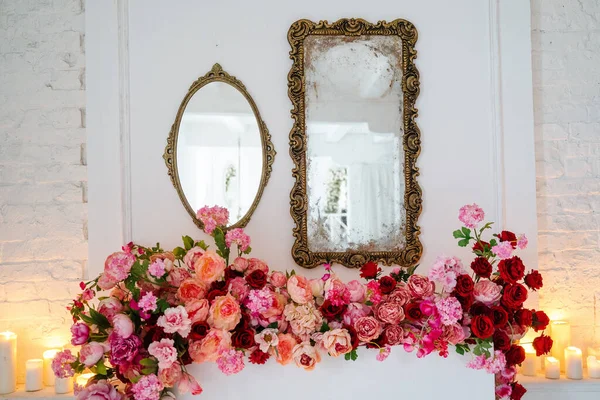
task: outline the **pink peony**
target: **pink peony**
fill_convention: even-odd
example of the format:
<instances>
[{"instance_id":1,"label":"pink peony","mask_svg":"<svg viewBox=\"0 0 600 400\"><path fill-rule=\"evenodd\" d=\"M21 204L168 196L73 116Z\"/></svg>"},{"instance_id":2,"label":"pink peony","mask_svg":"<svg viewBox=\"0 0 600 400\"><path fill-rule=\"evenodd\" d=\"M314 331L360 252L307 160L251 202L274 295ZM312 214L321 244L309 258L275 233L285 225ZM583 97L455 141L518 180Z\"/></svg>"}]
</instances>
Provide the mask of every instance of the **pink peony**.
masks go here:
<instances>
[{"instance_id":1,"label":"pink peony","mask_svg":"<svg viewBox=\"0 0 600 400\"><path fill-rule=\"evenodd\" d=\"M495 388L495 393L498 399L510 399L510 397L512 393L512 386L509 384L501 384Z\"/></svg>"},{"instance_id":2,"label":"pink peony","mask_svg":"<svg viewBox=\"0 0 600 400\"><path fill-rule=\"evenodd\" d=\"M385 342L391 346L399 345L404 342L404 338L405 334L404 330L401 326L397 325L387 325L383 332L383 337L385 338Z\"/></svg>"},{"instance_id":3,"label":"pink peony","mask_svg":"<svg viewBox=\"0 0 600 400\"><path fill-rule=\"evenodd\" d=\"M138 354L142 343L139 337L134 334L127 338L123 338L116 334L112 334L109 336L110 350L110 363L117 366L128 365L133 361Z\"/></svg>"},{"instance_id":4,"label":"pink peony","mask_svg":"<svg viewBox=\"0 0 600 400\"><path fill-rule=\"evenodd\" d=\"M486 305L491 305L499 301L502 295L501 292L501 287L493 282L488 280L481 280L475 284L474 289L474 296L475 300L480 302Z\"/></svg>"},{"instance_id":5,"label":"pink peony","mask_svg":"<svg viewBox=\"0 0 600 400\"><path fill-rule=\"evenodd\" d=\"M153 342L149 345L148 350L149 354L155 357L158 361L158 366L160 370L170 368L172 364L176 361L178 356L177 351L174 346L174 342L172 339L168 339L164 338L157 342L158 341Z\"/></svg>"},{"instance_id":6,"label":"pink peony","mask_svg":"<svg viewBox=\"0 0 600 400\"><path fill-rule=\"evenodd\" d=\"M241 277L237 277L229 280L229 293L240 302L243 302L248 295L250 288L247 283L245 279Z\"/></svg>"},{"instance_id":7,"label":"pink peony","mask_svg":"<svg viewBox=\"0 0 600 400\"><path fill-rule=\"evenodd\" d=\"M345 305L349 303L351 298L351 294L344 284L341 280L335 278L331 278L326 281L324 287L325 299L330 301L333 305L337 306L341 306Z\"/></svg>"},{"instance_id":8,"label":"pink peony","mask_svg":"<svg viewBox=\"0 0 600 400\"><path fill-rule=\"evenodd\" d=\"M303 368L308 371L313 370L317 363L320 362L320 356L315 347L310 345L310 343L304 342L296 345L292 350L292 358L298 367Z\"/></svg>"},{"instance_id":9,"label":"pink peony","mask_svg":"<svg viewBox=\"0 0 600 400\"><path fill-rule=\"evenodd\" d=\"M188 269L193 270L196 261L204 252L205 251L201 248L196 246L197 247L193 247L189 250L188 250L183 259L184 262Z\"/></svg>"},{"instance_id":10,"label":"pink peony","mask_svg":"<svg viewBox=\"0 0 600 400\"><path fill-rule=\"evenodd\" d=\"M370 307L360 303L350 303L347 308L343 315L343 321L346 325L353 326L356 320L360 318L368 315L372 312Z\"/></svg>"},{"instance_id":11,"label":"pink peony","mask_svg":"<svg viewBox=\"0 0 600 400\"><path fill-rule=\"evenodd\" d=\"M474 228L480 223L484 220L485 215L483 209L476 204L466 205L460 208L459 213L459 219L466 227L470 228Z\"/></svg>"},{"instance_id":12,"label":"pink peony","mask_svg":"<svg viewBox=\"0 0 600 400\"><path fill-rule=\"evenodd\" d=\"M125 339L132 335L134 328L133 322L131 320L127 315L123 314L118 314L113 317L112 321L114 330L115 333Z\"/></svg>"},{"instance_id":13,"label":"pink peony","mask_svg":"<svg viewBox=\"0 0 600 400\"><path fill-rule=\"evenodd\" d=\"M82 389L77 395L76 400L124 400L126 397L107 381L105 380L100 380L93 383Z\"/></svg>"},{"instance_id":14,"label":"pink peony","mask_svg":"<svg viewBox=\"0 0 600 400\"><path fill-rule=\"evenodd\" d=\"M305 304L309 302L313 297L309 282L306 278L298 275L292 275L288 280L287 285L287 289L290 296L293 301L300 304Z\"/></svg>"},{"instance_id":15,"label":"pink peony","mask_svg":"<svg viewBox=\"0 0 600 400\"><path fill-rule=\"evenodd\" d=\"M135 261L135 257L131 254L123 252L116 252L107 257L105 263L104 274L110 279L116 282L124 281L128 276L131 269Z\"/></svg>"},{"instance_id":16,"label":"pink peony","mask_svg":"<svg viewBox=\"0 0 600 400\"><path fill-rule=\"evenodd\" d=\"M119 313L123 310L123 306L121 302L116 298L111 296L100 301L97 308L98 312L105 316L110 320L118 313Z\"/></svg>"},{"instance_id":17,"label":"pink peony","mask_svg":"<svg viewBox=\"0 0 600 400\"><path fill-rule=\"evenodd\" d=\"M444 291L450 292L455 288L457 276L465 273L464 267L459 259L455 257L438 257L435 262L428 275L431 280L438 282L442 285Z\"/></svg>"},{"instance_id":18,"label":"pink peony","mask_svg":"<svg viewBox=\"0 0 600 400\"><path fill-rule=\"evenodd\" d=\"M245 271L244 273L246 276L257 270L260 270L266 274L267 276L269 272L269 268L267 264L263 261L259 259L255 258L250 258L248 261L248 267Z\"/></svg>"},{"instance_id":19,"label":"pink peony","mask_svg":"<svg viewBox=\"0 0 600 400\"><path fill-rule=\"evenodd\" d=\"M156 310L157 306L157 297L151 292L147 292L141 297L139 303L138 301L138 305L142 311L147 312L153 312Z\"/></svg>"},{"instance_id":20,"label":"pink peony","mask_svg":"<svg viewBox=\"0 0 600 400\"><path fill-rule=\"evenodd\" d=\"M361 341L367 343L379 337L383 329L379 321L371 316L365 316L367 317L362 317L356 320L354 324L354 329L356 330L358 338Z\"/></svg>"},{"instance_id":21,"label":"pink peony","mask_svg":"<svg viewBox=\"0 0 600 400\"><path fill-rule=\"evenodd\" d=\"M455 345L462 342L465 338L465 332L462 326L458 324L451 325L447 325L443 327L443 331L442 338L452 345Z\"/></svg>"},{"instance_id":22,"label":"pink peony","mask_svg":"<svg viewBox=\"0 0 600 400\"><path fill-rule=\"evenodd\" d=\"M208 319L208 323L213 327L229 331L233 330L240 321L241 319L241 309L239 304L235 298L229 294L225 296L219 296L214 299L210 308Z\"/></svg>"},{"instance_id":23,"label":"pink peony","mask_svg":"<svg viewBox=\"0 0 600 400\"><path fill-rule=\"evenodd\" d=\"M449 297L447 298L440 298L436 300L435 305L443 325L453 325L461 319L463 315L462 307L459 301L454 297Z\"/></svg>"},{"instance_id":24,"label":"pink peony","mask_svg":"<svg viewBox=\"0 0 600 400\"><path fill-rule=\"evenodd\" d=\"M196 274L196 278L208 284L213 282L222 278L226 267L225 260L215 252L208 249L205 253L196 260L194 267Z\"/></svg>"},{"instance_id":25,"label":"pink peony","mask_svg":"<svg viewBox=\"0 0 600 400\"><path fill-rule=\"evenodd\" d=\"M189 271L183 268L172 268L167 276L166 280L168 284L174 287L179 287L183 281L184 281L192 276Z\"/></svg>"},{"instance_id":26,"label":"pink peony","mask_svg":"<svg viewBox=\"0 0 600 400\"><path fill-rule=\"evenodd\" d=\"M188 316L192 323L207 321L209 311L210 305L207 299L202 299L200 300L196 300L189 302L184 306L188 314Z\"/></svg>"},{"instance_id":27,"label":"pink peony","mask_svg":"<svg viewBox=\"0 0 600 400\"><path fill-rule=\"evenodd\" d=\"M248 269L249 263L248 259L241 257L237 257L231 266L232 269L239 272L244 272Z\"/></svg>"},{"instance_id":28,"label":"pink peony","mask_svg":"<svg viewBox=\"0 0 600 400\"><path fill-rule=\"evenodd\" d=\"M365 298L366 294L366 287L362 283L357 280L353 280L345 284L350 294L350 302L363 302Z\"/></svg>"},{"instance_id":29,"label":"pink peony","mask_svg":"<svg viewBox=\"0 0 600 400\"><path fill-rule=\"evenodd\" d=\"M104 273L99 276L98 282L98 286L103 290L109 290L113 288L117 285L118 282L111 276L106 273Z\"/></svg>"},{"instance_id":30,"label":"pink peony","mask_svg":"<svg viewBox=\"0 0 600 400\"><path fill-rule=\"evenodd\" d=\"M427 277L419 275L413 275L409 277L407 283L407 287L412 294L416 297L421 298L429 297L434 293L435 287L434 283Z\"/></svg>"},{"instance_id":31,"label":"pink peony","mask_svg":"<svg viewBox=\"0 0 600 400\"><path fill-rule=\"evenodd\" d=\"M157 376L153 374L142 376L136 383L132 385L131 390L134 400L160 400L160 396L162 391L164 387Z\"/></svg>"},{"instance_id":32,"label":"pink peony","mask_svg":"<svg viewBox=\"0 0 600 400\"><path fill-rule=\"evenodd\" d=\"M409 290L405 285L403 286L398 285L388 296L388 300L400 304L398 305L403 306L406 304L412 299L412 295Z\"/></svg>"},{"instance_id":33,"label":"pink peony","mask_svg":"<svg viewBox=\"0 0 600 400\"><path fill-rule=\"evenodd\" d=\"M79 361L87 367L91 367L95 365L104 355L105 350L104 346L100 343L96 342L91 342L82 346L79 355Z\"/></svg>"},{"instance_id":34,"label":"pink peony","mask_svg":"<svg viewBox=\"0 0 600 400\"><path fill-rule=\"evenodd\" d=\"M505 242L501 242L495 246L493 246L491 250L498 258L502 259L506 259L511 257L514 249L510 241L503 241Z\"/></svg>"},{"instance_id":35,"label":"pink peony","mask_svg":"<svg viewBox=\"0 0 600 400\"><path fill-rule=\"evenodd\" d=\"M242 351L238 351L231 349L222 352L219 356L216 361L218 368L226 375L232 375L240 372L244 367L244 360L243 362L244 354Z\"/></svg>"},{"instance_id":36,"label":"pink peony","mask_svg":"<svg viewBox=\"0 0 600 400\"><path fill-rule=\"evenodd\" d=\"M241 252L245 252L249 247L251 240L249 236L245 234L244 230L241 228L237 228L227 231L225 236L225 240L227 247L231 248L231 244L236 244Z\"/></svg>"},{"instance_id":37,"label":"pink peony","mask_svg":"<svg viewBox=\"0 0 600 400\"><path fill-rule=\"evenodd\" d=\"M324 296L324 288L325 282L321 279L309 279L309 284L312 294L315 298L323 298Z\"/></svg>"},{"instance_id":38,"label":"pink peony","mask_svg":"<svg viewBox=\"0 0 600 400\"><path fill-rule=\"evenodd\" d=\"M187 337L191 329L191 322L188 316L186 309L182 306L179 306L166 309L163 315L158 318L157 325L163 328L166 333L177 333L184 338Z\"/></svg>"},{"instance_id":39,"label":"pink peony","mask_svg":"<svg viewBox=\"0 0 600 400\"><path fill-rule=\"evenodd\" d=\"M87 342L89 337L90 329L86 324L82 323L77 323L72 325L70 329L72 334L71 344L75 346L81 345Z\"/></svg>"},{"instance_id":40,"label":"pink peony","mask_svg":"<svg viewBox=\"0 0 600 400\"><path fill-rule=\"evenodd\" d=\"M287 278L286 278L285 274L279 271L273 271L269 277L269 281L274 287L279 288L286 286L287 282Z\"/></svg>"}]
</instances>

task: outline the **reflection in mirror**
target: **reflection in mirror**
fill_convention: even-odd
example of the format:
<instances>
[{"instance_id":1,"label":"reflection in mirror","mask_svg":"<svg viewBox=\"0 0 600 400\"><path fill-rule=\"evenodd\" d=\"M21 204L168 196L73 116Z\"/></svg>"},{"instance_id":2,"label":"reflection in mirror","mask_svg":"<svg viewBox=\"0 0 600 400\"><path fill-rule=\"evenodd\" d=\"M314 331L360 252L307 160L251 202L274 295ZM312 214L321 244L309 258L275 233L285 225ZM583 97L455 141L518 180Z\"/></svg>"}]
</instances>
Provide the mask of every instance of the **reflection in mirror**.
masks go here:
<instances>
[{"instance_id":1,"label":"reflection in mirror","mask_svg":"<svg viewBox=\"0 0 600 400\"><path fill-rule=\"evenodd\" d=\"M307 150L308 244L311 251L326 252L344 252L348 250L369 251L399 251L405 247L405 220L403 167L402 68L402 42L399 36L309 36L305 41L305 93Z\"/></svg>"},{"instance_id":2,"label":"reflection in mirror","mask_svg":"<svg viewBox=\"0 0 600 400\"><path fill-rule=\"evenodd\" d=\"M260 183L263 163L260 133L256 118L250 105L244 96L231 85L221 82L211 82L198 91L189 101L181 120L177 145L177 162L182 189L192 209L197 210L205 205L218 205L228 209L231 223L237 222L247 213L255 199Z\"/></svg>"}]
</instances>

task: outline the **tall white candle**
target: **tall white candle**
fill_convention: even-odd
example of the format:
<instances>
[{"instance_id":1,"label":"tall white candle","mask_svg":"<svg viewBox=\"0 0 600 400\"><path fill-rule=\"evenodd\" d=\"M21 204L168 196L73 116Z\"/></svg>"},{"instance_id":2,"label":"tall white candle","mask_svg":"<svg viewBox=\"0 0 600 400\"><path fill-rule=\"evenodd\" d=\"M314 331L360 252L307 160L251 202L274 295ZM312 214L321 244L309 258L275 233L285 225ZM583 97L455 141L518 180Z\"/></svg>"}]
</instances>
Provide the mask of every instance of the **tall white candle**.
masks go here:
<instances>
[{"instance_id":1,"label":"tall white candle","mask_svg":"<svg viewBox=\"0 0 600 400\"><path fill-rule=\"evenodd\" d=\"M560 362L557 358L549 356L545 358L545 377L548 379L559 379L560 377Z\"/></svg>"},{"instance_id":2,"label":"tall white candle","mask_svg":"<svg viewBox=\"0 0 600 400\"><path fill-rule=\"evenodd\" d=\"M568 322L564 321L551 321L551 336L553 340L553 344L551 352L553 357L557 358L559 360L562 367L562 371L565 371L566 365L564 355L564 351L566 347L570 346L571 334L571 328Z\"/></svg>"},{"instance_id":3,"label":"tall white candle","mask_svg":"<svg viewBox=\"0 0 600 400\"><path fill-rule=\"evenodd\" d=\"M600 362L595 355L591 355L587 357L587 364L588 374L590 378L596 379L600 379Z\"/></svg>"},{"instance_id":4,"label":"tall white candle","mask_svg":"<svg viewBox=\"0 0 600 400\"><path fill-rule=\"evenodd\" d=\"M56 355L59 351L59 349L52 349L44 352L43 355L43 372L44 384L47 386L54 386L55 382L55 376L51 366L53 360Z\"/></svg>"},{"instance_id":5,"label":"tall white candle","mask_svg":"<svg viewBox=\"0 0 600 400\"><path fill-rule=\"evenodd\" d=\"M568 379L579 380L583 378L582 353L580 349L576 347L571 346L564 349L565 355L565 367L566 375Z\"/></svg>"},{"instance_id":6,"label":"tall white candle","mask_svg":"<svg viewBox=\"0 0 600 400\"><path fill-rule=\"evenodd\" d=\"M31 359L26 361L26 391L37 391L43 388L43 359Z\"/></svg>"},{"instance_id":7,"label":"tall white candle","mask_svg":"<svg viewBox=\"0 0 600 400\"><path fill-rule=\"evenodd\" d=\"M2 332L0 335L0 394L6 394L14 392L16 390L17 366L17 334L10 332Z\"/></svg>"},{"instance_id":8,"label":"tall white candle","mask_svg":"<svg viewBox=\"0 0 600 400\"><path fill-rule=\"evenodd\" d=\"M536 376L537 365L537 361L536 352L531 344L523 344L523 348L525 349L525 353L526 357L521 366L520 371L522 375L529 376Z\"/></svg>"},{"instance_id":9,"label":"tall white candle","mask_svg":"<svg viewBox=\"0 0 600 400\"><path fill-rule=\"evenodd\" d=\"M69 393L74 390L73 389L73 379L72 377L69 377L65 378L56 378L55 381L55 393L58 394L64 394Z\"/></svg>"}]
</instances>

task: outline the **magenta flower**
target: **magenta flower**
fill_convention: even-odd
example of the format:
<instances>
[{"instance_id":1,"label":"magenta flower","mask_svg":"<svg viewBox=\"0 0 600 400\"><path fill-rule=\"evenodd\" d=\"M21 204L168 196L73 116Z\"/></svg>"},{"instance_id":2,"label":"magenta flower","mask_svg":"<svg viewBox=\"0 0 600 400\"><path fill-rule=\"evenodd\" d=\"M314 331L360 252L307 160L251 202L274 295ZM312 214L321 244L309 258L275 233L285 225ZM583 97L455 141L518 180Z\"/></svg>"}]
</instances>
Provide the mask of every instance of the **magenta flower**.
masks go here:
<instances>
[{"instance_id":1,"label":"magenta flower","mask_svg":"<svg viewBox=\"0 0 600 400\"><path fill-rule=\"evenodd\" d=\"M82 323L77 323L72 325L70 329L72 334L71 344L75 346L82 345L88 341L90 330L86 324Z\"/></svg>"}]
</instances>

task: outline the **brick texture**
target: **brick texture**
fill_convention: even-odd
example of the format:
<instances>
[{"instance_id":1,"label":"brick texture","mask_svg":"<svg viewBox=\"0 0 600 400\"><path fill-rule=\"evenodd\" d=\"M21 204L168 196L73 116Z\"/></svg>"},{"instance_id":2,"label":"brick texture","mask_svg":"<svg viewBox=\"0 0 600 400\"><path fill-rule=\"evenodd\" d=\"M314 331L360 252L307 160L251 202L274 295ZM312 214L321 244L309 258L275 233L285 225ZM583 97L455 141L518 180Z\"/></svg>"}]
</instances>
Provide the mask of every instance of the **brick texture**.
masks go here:
<instances>
[{"instance_id":1,"label":"brick texture","mask_svg":"<svg viewBox=\"0 0 600 400\"><path fill-rule=\"evenodd\" d=\"M540 307L549 311L552 317L570 320L572 327L573 344L583 348L600 344L600 325L597 303L600 299L600 72L600 0L532 0L532 48L535 116L537 195L539 234L539 266L545 277L545 287L540 294Z\"/></svg>"},{"instance_id":2,"label":"brick texture","mask_svg":"<svg viewBox=\"0 0 600 400\"><path fill-rule=\"evenodd\" d=\"M68 343L70 319L64 305L77 293L87 256L87 208L85 191L87 178L82 151L85 147L85 129L82 117L85 113L85 97L84 4L83 0L0 0L0 330L13 330L19 335L19 380L23 381L25 359L40 358L44 348L59 346Z\"/></svg>"}]
</instances>

